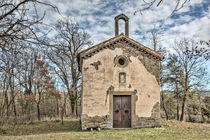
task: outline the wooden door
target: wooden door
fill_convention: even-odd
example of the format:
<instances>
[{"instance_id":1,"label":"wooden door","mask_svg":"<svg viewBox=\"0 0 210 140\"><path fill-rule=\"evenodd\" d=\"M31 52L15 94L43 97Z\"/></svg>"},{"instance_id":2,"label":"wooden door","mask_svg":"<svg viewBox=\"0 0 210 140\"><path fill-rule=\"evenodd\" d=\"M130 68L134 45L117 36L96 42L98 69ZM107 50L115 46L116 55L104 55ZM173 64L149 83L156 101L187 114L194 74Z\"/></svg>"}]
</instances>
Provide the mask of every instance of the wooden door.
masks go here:
<instances>
[{"instance_id":1,"label":"wooden door","mask_svg":"<svg viewBox=\"0 0 210 140\"><path fill-rule=\"evenodd\" d=\"M130 128L131 126L131 96L129 95L115 95L113 98L113 127L116 128Z\"/></svg>"}]
</instances>

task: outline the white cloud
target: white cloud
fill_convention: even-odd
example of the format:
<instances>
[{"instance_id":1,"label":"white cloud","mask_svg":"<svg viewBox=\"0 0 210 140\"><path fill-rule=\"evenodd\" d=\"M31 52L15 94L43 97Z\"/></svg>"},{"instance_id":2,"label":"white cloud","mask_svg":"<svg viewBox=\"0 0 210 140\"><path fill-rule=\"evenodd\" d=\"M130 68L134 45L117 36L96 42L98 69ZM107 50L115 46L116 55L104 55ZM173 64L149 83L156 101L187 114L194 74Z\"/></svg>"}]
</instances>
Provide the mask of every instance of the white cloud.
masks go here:
<instances>
[{"instance_id":1,"label":"white cloud","mask_svg":"<svg viewBox=\"0 0 210 140\"><path fill-rule=\"evenodd\" d=\"M197 19L191 22L173 27L164 33L164 42L172 42L169 44L173 43L174 39L176 39L178 40L185 37L186 38L192 38L196 40L209 40L210 38L210 19L206 17L202 17L204 18ZM167 45L166 43L165 45Z\"/></svg>"},{"instance_id":2,"label":"white cloud","mask_svg":"<svg viewBox=\"0 0 210 140\"><path fill-rule=\"evenodd\" d=\"M164 1L161 6L157 7L154 5L150 10L144 11L142 15L140 13L133 15L134 12L142 7L143 1L141 0L131 1L133 0L127 0L123 2L119 0L113 1L103 0L105 1L99 0L44 0L58 7L61 13L65 17L72 19L80 24L82 28L86 30L91 36L91 40L95 43L99 43L114 36L114 17L119 14L122 13L126 14L130 19L130 37L146 45L150 45L149 37L150 35L149 31L154 27L154 24L157 28L164 23L164 27L168 27L161 31L163 36L162 39L162 44L166 45L170 44L175 39L186 37L191 38L201 39L205 40L210 38L210 22L209 11L202 13L206 16L201 17L193 18L189 15L183 15L176 19L169 17L171 13L175 6L175 1ZM61 16L53 11L50 7L46 8L47 12L45 23L52 24L56 22L56 20L61 18ZM189 6L193 6L198 5L205 0L193 0L186 4L178 13L186 12L190 10ZM140 32L142 34L137 34L136 31ZM159 22L163 20L165 22ZM124 30L123 28L119 30ZM88 25L88 27L85 26Z\"/></svg>"}]
</instances>

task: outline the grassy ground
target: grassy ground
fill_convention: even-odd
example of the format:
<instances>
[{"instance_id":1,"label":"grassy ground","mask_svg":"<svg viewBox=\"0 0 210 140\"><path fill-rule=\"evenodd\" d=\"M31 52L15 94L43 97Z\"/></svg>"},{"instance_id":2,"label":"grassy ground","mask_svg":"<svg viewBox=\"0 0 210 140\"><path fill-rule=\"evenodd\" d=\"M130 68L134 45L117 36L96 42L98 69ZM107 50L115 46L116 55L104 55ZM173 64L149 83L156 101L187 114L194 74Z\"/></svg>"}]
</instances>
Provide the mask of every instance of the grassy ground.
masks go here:
<instances>
[{"instance_id":1,"label":"grassy ground","mask_svg":"<svg viewBox=\"0 0 210 140\"><path fill-rule=\"evenodd\" d=\"M66 140L64 139L73 140L95 140L93 139L102 140L128 140L126 139L133 140L146 140L150 139L159 140L157 139L164 140L173 140L187 139L192 140L199 139L203 139L205 140L210 139L210 124L205 124L191 123L175 121L161 121L162 128L144 128L140 129L120 130L111 130L91 131L93 132L87 131L81 131L80 129L78 120L73 119L69 120L65 120L64 124L62 127L61 122L57 121L44 121L36 122L29 124L11 126L13 125L0 126L0 139L17 140L25 139L38 140L54 140L52 139L61 140Z\"/></svg>"}]
</instances>

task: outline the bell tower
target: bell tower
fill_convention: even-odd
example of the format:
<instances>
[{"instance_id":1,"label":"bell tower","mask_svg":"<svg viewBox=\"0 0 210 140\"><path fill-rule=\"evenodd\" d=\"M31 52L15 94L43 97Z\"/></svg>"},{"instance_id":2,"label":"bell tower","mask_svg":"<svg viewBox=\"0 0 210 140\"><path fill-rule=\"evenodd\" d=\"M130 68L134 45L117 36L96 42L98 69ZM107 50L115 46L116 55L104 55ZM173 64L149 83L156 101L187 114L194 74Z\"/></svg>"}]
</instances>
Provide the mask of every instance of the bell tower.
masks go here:
<instances>
[{"instance_id":1,"label":"bell tower","mask_svg":"<svg viewBox=\"0 0 210 140\"><path fill-rule=\"evenodd\" d=\"M119 27L118 23L120 19L121 19L125 21L125 35L128 36L129 36L129 19L126 15L122 14L121 14L115 17L115 36L119 35Z\"/></svg>"}]
</instances>

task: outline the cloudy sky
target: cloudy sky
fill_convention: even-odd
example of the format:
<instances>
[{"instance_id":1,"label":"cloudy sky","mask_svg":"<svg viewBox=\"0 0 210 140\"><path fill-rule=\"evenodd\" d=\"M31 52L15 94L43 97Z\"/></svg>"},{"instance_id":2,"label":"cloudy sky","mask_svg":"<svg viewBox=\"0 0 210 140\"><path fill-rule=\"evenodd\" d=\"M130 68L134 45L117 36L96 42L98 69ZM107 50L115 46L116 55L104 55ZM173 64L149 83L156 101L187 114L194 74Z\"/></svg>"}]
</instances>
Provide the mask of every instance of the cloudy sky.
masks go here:
<instances>
[{"instance_id":1,"label":"cloudy sky","mask_svg":"<svg viewBox=\"0 0 210 140\"><path fill-rule=\"evenodd\" d=\"M154 6L147 10L142 12L143 13L138 12L134 15L135 11L144 8L143 4L143 0L44 0L47 2L58 7L63 17L68 18L79 23L80 27L86 31L90 34L93 45L101 42L110 38L114 36L114 17L122 13L123 13L129 17L129 36L139 42L149 47L151 46L151 30L155 28L158 32L160 40L161 45L169 49L173 47L174 40L178 40L184 38L192 38L196 40L210 40L210 0L192 0L184 5L184 7L174 14L170 15L175 7L175 0L165 0L158 8L155 3ZM46 23L50 24L54 24L56 20L62 17L51 8L45 8L47 14L45 20ZM120 33L124 31L124 22L120 20L119 24L120 30L119 28ZM208 70L210 71L210 66L208 66ZM150 0L144 0L147 1L152 1ZM42 11L44 9L39 9Z\"/></svg>"},{"instance_id":2,"label":"cloudy sky","mask_svg":"<svg viewBox=\"0 0 210 140\"><path fill-rule=\"evenodd\" d=\"M205 40L210 40L210 0L192 0L188 3L180 10L176 13L171 16L171 12L172 12L175 6L175 0L166 0L158 7L156 7L156 4L150 9L142 12L142 14L139 12L134 15L134 12L139 10L143 8L143 0L48 0L48 2L58 7L60 11L63 16L79 23L80 27L87 31L90 35L94 45L114 36L114 17L122 13L128 16L130 20L129 21L130 37L147 46L151 46L150 40L151 36L150 31L155 27L158 31L162 45L166 47L170 47L173 43L175 39L178 40L185 37L190 38ZM57 19L61 18L59 14L57 14L51 9L47 9L47 15L44 21L52 25ZM124 31L124 24L123 21L119 21L120 33Z\"/></svg>"}]
</instances>

